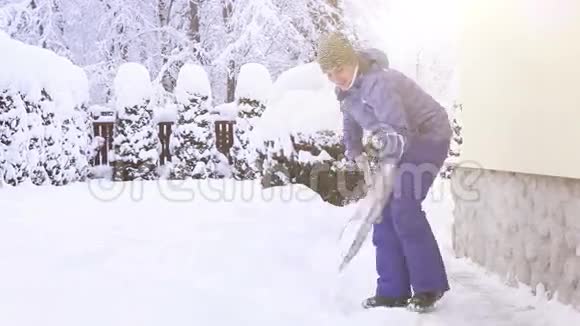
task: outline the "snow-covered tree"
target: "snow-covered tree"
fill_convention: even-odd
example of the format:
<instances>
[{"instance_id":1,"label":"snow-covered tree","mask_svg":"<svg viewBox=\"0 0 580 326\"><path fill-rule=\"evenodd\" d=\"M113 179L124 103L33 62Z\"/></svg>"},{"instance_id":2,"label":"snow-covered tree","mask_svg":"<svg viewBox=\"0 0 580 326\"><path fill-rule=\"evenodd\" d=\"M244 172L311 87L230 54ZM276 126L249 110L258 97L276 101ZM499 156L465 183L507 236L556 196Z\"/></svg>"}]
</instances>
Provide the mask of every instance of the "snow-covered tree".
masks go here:
<instances>
[{"instance_id":1,"label":"snow-covered tree","mask_svg":"<svg viewBox=\"0 0 580 326\"><path fill-rule=\"evenodd\" d=\"M90 172L89 162L95 150L95 146L92 142L93 129L88 110L88 78L85 72L77 66L74 66L69 69L70 81L77 83L76 87L71 87L71 94L73 97L73 106L65 110L65 115L70 118L71 125L68 133L65 133L65 141L70 140L73 144L72 156L74 176L73 179L76 181L84 181Z\"/></svg>"},{"instance_id":2,"label":"snow-covered tree","mask_svg":"<svg viewBox=\"0 0 580 326\"><path fill-rule=\"evenodd\" d=\"M276 74L294 65L312 60L315 54L315 45L320 35L313 20L312 10L321 8L322 4L326 4L326 0L301 0L297 1L283 0L222 0L221 5L211 17L222 17L224 25L223 29L216 28L208 37L207 41L217 50L208 52L213 59L216 73L226 77L226 102L234 101L235 77L242 65L249 62L260 62L265 64L269 70Z\"/></svg>"},{"instance_id":3,"label":"snow-covered tree","mask_svg":"<svg viewBox=\"0 0 580 326\"><path fill-rule=\"evenodd\" d=\"M336 99L333 86L324 75L316 63L310 63L292 68L282 73L273 85L267 108L262 116L256 122L251 138L257 146L258 164L262 171L261 182L264 187L278 186L293 183L306 185L316 192L326 201L336 205L342 205L361 197L360 189L364 186L362 175L356 171L348 171L341 163L344 156L344 148L341 138L342 120L338 101Z\"/></svg>"},{"instance_id":4,"label":"snow-covered tree","mask_svg":"<svg viewBox=\"0 0 580 326\"><path fill-rule=\"evenodd\" d=\"M65 173L65 165L68 159L63 150L62 118L59 114L56 104L49 93L43 89L40 103L42 112L42 124L44 128L44 132L43 143L45 147L41 157L41 163L44 167L51 184L57 186L65 185L70 181Z\"/></svg>"},{"instance_id":5,"label":"snow-covered tree","mask_svg":"<svg viewBox=\"0 0 580 326\"><path fill-rule=\"evenodd\" d=\"M28 44L37 45L55 52L60 55L68 57L72 56L65 36L66 20L65 8L63 0L21 0L12 2L4 8L3 12L5 29L11 37L21 40Z\"/></svg>"},{"instance_id":6,"label":"snow-covered tree","mask_svg":"<svg viewBox=\"0 0 580 326\"><path fill-rule=\"evenodd\" d=\"M238 106L238 113L241 117L249 119L259 118L263 113L266 107L268 96L270 96L272 88L272 78L268 70L264 65L257 63L247 63L241 67L236 88L235 96Z\"/></svg>"},{"instance_id":7,"label":"snow-covered tree","mask_svg":"<svg viewBox=\"0 0 580 326\"><path fill-rule=\"evenodd\" d=\"M13 37L26 43L50 49L72 60L75 64L83 66L89 77L93 104L106 104L113 99L112 83L118 66L126 62L137 62L142 64L151 72L156 94L152 100L162 105L165 101L174 100L171 96L180 69L185 62L193 62L201 65L208 71L212 84L214 103L233 102L237 76L241 67L247 62L259 62L265 65L274 76L290 67L313 60L315 53L316 43L322 32L339 28L348 28L347 20L343 19L343 0L160 0L150 1L128 0L6 0L0 3L0 30L4 30Z\"/></svg>"},{"instance_id":8,"label":"snow-covered tree","mask_svg":"<svg viewBox=\"0 0 580 326\"><path fill-rule=\"evenodd\" d=\"M3 185L4 183L4 165L5 167L4 148L0 149L0 189Z\"/></svg>"},{"instance_id":9,"label":"snow-covered tree","mask_svg":"<svg viewBox=\"0 0 580 326\"><path fill-rule=\"evenodd\" d=\"M78 180L77 170L79 170L77 157L82 145L71 137L74 126L74 106L88 102L88 81L82 69L73 65L70 61L52 51L20 42L11 38L6 34L0 31L0 46L3 50L0 59L0 88L5 90L4 105L11 121L7 124L13 131L4 133L4 144L10 143L10 156L4 155L5 163L12 166L9 170L4 167L5 175L12 179L20 180L22 175L30 176L32 183L38 185L50 184L55 185L62 185ZM22 159L13 154L17 147L24 147L18 150ZM22 167L27 171L19 173L15 167ZM92 130L84 128L83 132L88 134ZM18 160L25 160L26 164L17 163Z\"/></svg>"},{"instance_id":10,"label":"snow-covered tree","mask_svg":"<svg viewBox=\"0 0 580 326\"><path fill-rule=\"evenodd\" d=\"M0 151L3 152L3 161L0 170L3 171L3 180L8 184L15 186L21 183L28 177L27 154L28 133L27 132L26 110L19 94L8 90L0 90Z\"/></svg>"},{"instance_id":11,"label":"snow-covered tree","mask_svg":"<svg viewBox=\"0 0 580 326\"><path fill-rule=\"evenodd\" d=\"M63 154L66 159L65 164L63 168L65 177L65 183L76 181L85 180L89 171L89 161L88 152L90 148L90 144L88 138L90 131L86 129L86 120L87 118L81 107L77 106L70 112L66 112L63 118L62 128L63 136Z\"/></svg>"},{"instance_id":12,"label":"snow-covered tree","mask_svg":"<svg viewBox=\"0 0 580 326\"><path fill-rule=\"evenodd\" d=\"M117 111L113 144L114 152L114 180L151 180L157 178L157 165L159 158L159 140L157 134L157 128L153 122L153 113L150 105L152 89L149 73L145 67L136 63L126 63L121 66L115 79L115 91Z\"/></svg>"},{"instance_id":13,"label":"snow-covered tree","mask_svg":"<svg viewBox=\"0 0 580 326\"><path fill-rule=\"evenodd\" d=\"M74 125L73 115L67 112L67 114L62 116L62 123L61 127L62 133L62 141L63 159L64 163L62 168L63 170L63 183L66 184L77 179L76 161L79 156L75 154L80 152L79 145L75 138L76 129Z\"/></svg>"},{"instance_id":14,"label":"snow-covered tree","mask_svg":"<svg viewBox=\"0 0 580 326\"><path fill-rule=\"evenodd\" d=\"M74 120L75 134L76 140L79 144L79 150L77 160L77 176L79 181L85 181L90 172L90 165L89 163L96 153L98 145L94 142L93 137L92 125L88 111L87 104L83 104L75 107Z\"/></svg>"},{"instance_id":15,"label":"snow-covered tree","mask_svg":"<svg viewBox=\"0 0 580 326\"><path fill-rule=\"evenodd\" d=\"M233 177L238 180L253 179L259 174L259 167L256 165L257 161L257 153L255 143L251 141L250 137L256 120L260 118L266 108L267 100L272 88L272 79L269 72L265 66L255 63L248 63L241 67L235 94L238 114L236 121L234 135L234 142L230 152L230 156L232 160L232 169Z\"/></svg>"},{"instance_id":16,"label":"snow-covered tree","mask_svg":"<svg viewBox=\"0 0 580 326\"><path fill-rule=\"evenodd\" d=\"M172 156L172 165L171 178L177 179L196 178L206 178L213 173L212 161L213 137L213 129L209 117L209 108L211 104L211 90L209 80L206 72L200 65L186 64L181 68L175 91L177 99L179 103L178 118L170 140L170 149Z\"/></svg>"},{"instance_id":17,"label":"snow-covered tree","mask_svg":"<svg viewBox=\"0 0 580 326\"><path fill-rule=\"evenodd\" d=\"M234 179L239 180L254 179L259 172L259 168L256 166L257 160L257 153L255 150L255 144L250 142L250 133L253 129L250 120L242 117L237 117L234 129L234 139L232 147L230 150L230 155L232 163L232 172Z\"/></svg>"},{"instance_id":18,"label":"snow-covered tree","mask_svg":"<svg viewBox=\"0 0 580 326\"><path fill-rule=\"evenodd\" d=\"M22 99L26 109L28 126L28 148L27 159L29 172L28 172L31 182L36 185L42 185L46 183L48 179L47 173L41 160L43 156L44 148L44 131L42 115L42 110L39 104L33 101L23 94Z\"/></svg>"}]
</instances>

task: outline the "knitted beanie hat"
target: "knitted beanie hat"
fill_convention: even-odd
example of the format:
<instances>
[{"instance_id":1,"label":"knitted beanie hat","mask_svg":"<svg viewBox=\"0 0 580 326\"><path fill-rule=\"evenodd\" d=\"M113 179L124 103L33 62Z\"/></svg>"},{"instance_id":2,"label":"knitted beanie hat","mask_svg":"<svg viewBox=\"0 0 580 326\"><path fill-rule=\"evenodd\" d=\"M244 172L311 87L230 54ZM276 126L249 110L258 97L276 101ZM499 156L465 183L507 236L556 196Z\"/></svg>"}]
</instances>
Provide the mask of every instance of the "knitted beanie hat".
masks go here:
<instances>
[{"instance_id":1,"label":"knitted beanie hat","mask_svg":"<svg viewBox=\"0 0 580 326\"><path fill-rule=\"evenodd\" d=\"M317 60L321 68L325 73L340 66L347 64L353 64L356 62L357 58L356 52L352 44L344 34L337 32L333 32L321 38L318 45L318 53Z\"/></svg>"}]
</instances>

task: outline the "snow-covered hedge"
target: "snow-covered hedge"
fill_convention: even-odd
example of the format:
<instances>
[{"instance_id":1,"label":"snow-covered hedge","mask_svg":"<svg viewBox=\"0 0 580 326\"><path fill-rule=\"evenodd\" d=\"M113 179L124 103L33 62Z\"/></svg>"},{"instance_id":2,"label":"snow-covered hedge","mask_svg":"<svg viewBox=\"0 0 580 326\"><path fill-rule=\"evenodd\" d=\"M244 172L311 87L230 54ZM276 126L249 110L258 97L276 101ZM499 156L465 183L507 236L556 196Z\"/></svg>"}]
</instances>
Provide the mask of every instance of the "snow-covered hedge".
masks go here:
<instances>
[{"instance_id":1,"label":"snow-covered hedge","mask_svg":"<svg viewBox=\"0 0 580 326\"><path fill-rule=\"evenodd\" d=\"M235 96L237 108L237 113L233 145L230 151L233 177L238 180L255 179L259 174L259 169L256 164L258 157L258 153L256 149L256 144L252 142L249 137L256 123L265 112L268 100L271 93L272 83L272 79L269 72L265 66L255 63L249 63L242 66L239 73Z\"/></svg>"},{"instance_id":2,"label":"snow-covered hedge","mask_svg":"<svg viewBox=\"0 0 580 326\"><path fill-rule=\"evenodd\" d=\"M273 82L270 74L266 67L257 63L249 63L241 66L235 91L235 98L238 104L240 117L251 118L260 117L263 113L265 109L272 90Z\"/></svg>"},{"instance_id":3,"label":"snow-covered hedge","mask_svg":"<svg viewBox=\"0 0 580 326\"><path fill-rule=\"evenodd\" d=\"M0 32L0 117L0 180L11 185L17 185L27 180L36 185L62 185L85 179L89 170L88 162L92 153L92 138L87 107L88 97L88 81L84 71L66 59L48 50L28 45L10 38L7 34Z\"/></svg>"},{"instance_id":4,"label":"snow-covered hedge","mask_svg":"<svg viewBox=\"0 0 580 326\"><path fill-rule=\"evenodd\" d=\"M113 144L114 154L112 160L114 168L113 176L115 180L121 181L136 180L151 180L158 178L157 165L159 159L160 141L158 137L157 128L153 121L153 111L150 103L153 89L149 74L145 67L137 63L127 63L120 66L114 82L116 105L116 118Z\"/></svg>"},{"instance_id":5,"label":"snow-covered hedge","mask_svg":"<svg viewBox=\"0 0 580 326\"><path fill-rule=\"evenodd\" d=\"M297 183L306 185L318 193L326 201L336 205L343 205L363 195L364 187L362 174L356 171L346 171L341 166L344 154L341 132L342 128L339 104L335 97L333 85L326 78L314 62L293 68L281 74L273 85L268 101L268 106L261 118L256 120L255 127L251 134L252 143L260 145L257 149L259 155L258 165L262 175L262 185L266 187Z\"/></svg>"},{"instance_id":6,"label":"snow-covered hedge","mask_svg":"<svg viewBox=\"0 0 580 326\"><path fill-rule=\"evenodd\" d=\"M212 100L212 96L209 79L203 67L192 64L185 64L180 71L175 90L175 94L178 101L178 118L170 142L170 149L172 156L170 178L175 179L183 179L192 178L199 179L224 177L224 172L222 166L227 163L227 159L216 150L213 124L213 120L210 114L210 108Z\"/></svg>"}]
</instances>

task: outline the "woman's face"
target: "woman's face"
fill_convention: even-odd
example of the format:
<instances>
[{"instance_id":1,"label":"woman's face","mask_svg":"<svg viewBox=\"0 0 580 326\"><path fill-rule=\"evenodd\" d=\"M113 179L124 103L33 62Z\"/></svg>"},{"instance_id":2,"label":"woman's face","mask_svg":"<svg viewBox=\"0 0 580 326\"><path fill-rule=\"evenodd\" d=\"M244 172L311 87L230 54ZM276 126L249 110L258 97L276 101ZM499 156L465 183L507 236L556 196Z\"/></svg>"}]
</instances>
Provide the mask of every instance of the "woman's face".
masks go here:
<instances>
[{"instance_id":1,"label":"woman's face","mask_svg":"<svg viewBox=\"0 0 580 326\"><path fill-rule=\"evenodd\" d=\"M342 90L344 91L348 90L351 84L354 77L355 69L356 67L353 65L342 65L326 73L329 80Z\"/></svg>"}]
</instances>

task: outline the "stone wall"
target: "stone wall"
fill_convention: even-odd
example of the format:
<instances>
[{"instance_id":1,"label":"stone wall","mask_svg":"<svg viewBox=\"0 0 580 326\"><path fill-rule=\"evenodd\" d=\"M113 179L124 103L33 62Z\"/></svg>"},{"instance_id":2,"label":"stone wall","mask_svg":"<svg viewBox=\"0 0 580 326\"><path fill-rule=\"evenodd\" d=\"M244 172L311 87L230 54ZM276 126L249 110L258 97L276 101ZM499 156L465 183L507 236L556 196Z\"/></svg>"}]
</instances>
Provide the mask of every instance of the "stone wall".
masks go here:
<instances>
[{"instance_id":1,"label":"stone wall","mask_svg":"<svg viewBox=\"0 0 580 326\"><path fill-rule=\"evenodd\" d=\"M453 246L458 257L466 257L503 277L510 285L525 284L531 287L534 292L539 289L544 289L550 298L555 298L580 310L580 180L463 168L458 168L452 177L455 206L454 212L455 218L453 230Z\"/></svg>"}]
</instances>

